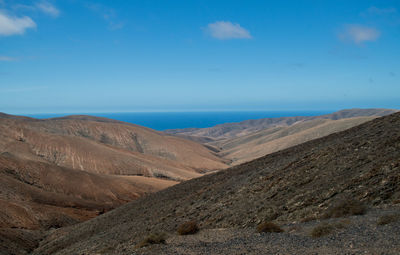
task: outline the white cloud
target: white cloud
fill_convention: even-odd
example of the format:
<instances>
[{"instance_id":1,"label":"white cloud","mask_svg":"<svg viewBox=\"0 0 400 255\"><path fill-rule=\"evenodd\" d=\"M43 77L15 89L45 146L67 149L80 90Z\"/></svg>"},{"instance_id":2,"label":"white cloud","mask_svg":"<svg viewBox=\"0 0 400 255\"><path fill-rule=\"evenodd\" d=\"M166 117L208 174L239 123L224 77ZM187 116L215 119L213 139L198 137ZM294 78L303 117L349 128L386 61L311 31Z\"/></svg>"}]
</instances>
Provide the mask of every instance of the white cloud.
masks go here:
<instances>
[{"instance_id":1,"label":"white cloud","mask_svg":"<svg viewBox=\"0 0 400 255\"><path fill-rule=\"evenodd\" d=\"M9 62L13 61L17 61L17 58L15 58L7 56L0 56L0 61L5 61Z\"/></svg>"},{"instance_id":2,"label":"white cloud","mask_svg":"<svg viewBox=\"0 0 400 255\"><path fill-rule=\"evenodd\" d=\"M380 35L380 31L374 28L364 26L355 24L350 24L352 25L346 25L342 32L340 33L339 34L339 38L344 41L350 41L357 44L361 44L364 42L370 41L374 41L378 39Z\"/></svg>"},{"instance_id":3,"label":"white cloud","mask_svg":"<svg viewBox=\"0 0 400 255\"><path fill-rule=\"evenodd\" d=\"M58 17L60 13L60 12L55 6L50 3L46 1L43 1L38 3L37 2L36 6L39 10L46 14L47 14L53 17Z\"/></svg>"},{"instance_id":4,"label":"white cloud","mask_svg":"<svg viewBox=\"0 0 400 255\"><path fill-rule=\"evenodd\" d=\"M27 29L36 27L36 23L30 18L26 16L22 17L9 16L3 12L0 11L0 36L4 36L19 35L24 34Z\"/></svg>"},{"instance_id":5,"label":"white cloud","mask_svg":"<svg viewBox=\"0 0 400 255\"><path fill-rule=\"evenodd\" d=\"M220 40L233 39L251 39L252 37L249 31L239 25L239 24L235 23L235 24L228 21L216 21L218 22L208 24L206 31L213 37Z\"/></svg>"}]
</instances>

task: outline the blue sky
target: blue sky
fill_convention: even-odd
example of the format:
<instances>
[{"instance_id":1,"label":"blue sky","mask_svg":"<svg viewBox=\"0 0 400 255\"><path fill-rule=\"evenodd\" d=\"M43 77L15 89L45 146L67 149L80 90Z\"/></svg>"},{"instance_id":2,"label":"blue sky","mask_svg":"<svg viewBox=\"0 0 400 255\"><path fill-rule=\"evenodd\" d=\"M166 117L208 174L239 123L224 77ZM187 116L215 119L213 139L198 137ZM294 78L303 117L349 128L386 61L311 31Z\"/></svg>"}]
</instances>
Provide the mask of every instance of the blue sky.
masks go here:
<instances>
[{"instance_id":1,"label":"blue sky","mask_svg":"<svg viewBox=\"0 0 400 255\"><path fill-rule=\"evenodd\" d=\"M359 107L377 107L400 108L400 1L337 0L333 1L255 1L215 0L205 1L185 0L158 1L148 0L80 1L76 0L34 1L0 0L0 111L11 113L149 111L234 110L317 110Z\"/></svg>"}]
</instances>

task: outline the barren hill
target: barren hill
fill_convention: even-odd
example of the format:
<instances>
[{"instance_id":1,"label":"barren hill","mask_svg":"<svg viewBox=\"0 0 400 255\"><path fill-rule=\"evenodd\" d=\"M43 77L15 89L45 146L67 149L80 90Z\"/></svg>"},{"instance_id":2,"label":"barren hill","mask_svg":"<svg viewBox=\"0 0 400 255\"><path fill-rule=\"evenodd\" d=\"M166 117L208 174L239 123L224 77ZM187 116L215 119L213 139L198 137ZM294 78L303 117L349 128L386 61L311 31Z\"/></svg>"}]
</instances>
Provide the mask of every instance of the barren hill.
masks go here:
<instances>
[{"instance_id":1,"label":"barren hill","mask_svg":"<svg viewBox=\"0 0 400 255\"><path fill-rule=\"evenodd\" d=\"M385 205L390 205L399 201L400 195L400 112L376 119L350 129L292 147L235 167L199 178L193 179L139 199L89 221L50 233L35 251L36 254L91 254L104 252L123 254L137 251L135 246L146 234L163 231L173 235L180 223L190 220L196 220L202 229L232 228L241 229L243 233L252 229L262 220L273 220L279 224L303 220L310 217L318 218L326 213L328 208L340 201L351 198L362 202L370 208ZM199 245L208 246L203 240ZM374 243L366 242L366 246Z\"/></svg>"},{"instance_id":2,"label":"barren hill","mask_svg":"<svg viewBox=\"0 0 400 255\"><path fill-rule=\"evenodd\" d=\"M325 115L308 117L304 116L276 118L269 118L254 120L249 120L237 123L228 123L209 128L195 129L167 130L166 132L172 134L199 142L216 151L220 157L227 159L231 165L235 165L249 161L265 155L274 152L314 139L347 129L378 117L390 114L398 110L382 109L348 109Z\"/></svg>"},{"instance_id":3,"label":"barren hill","mask_svg":"<svg viewBox=\"0 0 400 255\"><path fill-rule=\"evenodd\" d=\"M43 120L0 114L0 208L0 237L1 245L20 244L29 250L40 237L43 230L71 225L94 217L104 212L145 195L173 185L180 181L200 176L208 172L226 168L224 162L211 151L198 143L167 135L147 128L108 119L85 116L73 116Z\"/></svg>"},{"instance_id":4,"label":"barren hill","mask_svg":"<svg viewBox=\"0 0 400 255\"><path fill-rule=\"evenodd\" d=\"M86 118L71 116L72 117L43 120L29 119L0 119L0 152L6 152L22 158L53 163L57 165L85 171L108 174L141 175L152 177L162 176L176 180L183 180L199 176L205 172L225 168L223 161L202 145L176 137L169 136L159 132L146 128L126 123L101 118L91 117Z\"/></svg>"},{"instance_id":5,"label":"barren hill","mask_svg":"<svg viewBox=\"0 0 400 255\"><path fill-rule=\"evenodd\" d=\"M337 120L346 118L376 116L374 117L384 116L395 112L398 110L386 109L346 109L330 114L318 116L299 116L291 117L269 118L242 121L237 123L226 123L207 128L195 128L177 129L165 130L166 133L178 135L182 135L188 137L192 136L198 138L217 140L230 139L254 133L255 132L266 129L280 127L287 127L299 122L320 119Z\"/></svg>"}]
</instances>

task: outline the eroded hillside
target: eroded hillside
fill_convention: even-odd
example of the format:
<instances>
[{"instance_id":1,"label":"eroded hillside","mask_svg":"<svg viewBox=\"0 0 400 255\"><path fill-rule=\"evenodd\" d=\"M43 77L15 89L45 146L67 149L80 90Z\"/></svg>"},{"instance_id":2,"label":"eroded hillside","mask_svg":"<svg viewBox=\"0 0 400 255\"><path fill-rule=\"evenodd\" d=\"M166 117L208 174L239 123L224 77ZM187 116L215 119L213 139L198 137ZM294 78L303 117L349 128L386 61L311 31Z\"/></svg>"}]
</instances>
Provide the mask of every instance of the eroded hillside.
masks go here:
<instances>
[{"instance_id":1,"label":"eroded hillside","mask_svg":"<svg viewBox=\"0 0 400 255\"><path fill-rule=\"evenodd\" d=\"M94 253L105 249L119 254L135 250L135 244L148 233L162 231L173 234L180 223L190 220L197 220L202 229L227 228L252 228L262 220L273 220L279 223L300 221L308 217L321 217L329 207L341 200L351 198L360 201L369 207L393 204L400 200L400 188L398 184L400 180L400 112L373 120L350 129L283 150L232 168L185 182L127 204L87 222L54 232L36 249L36 254L49 254Z\"/></svg>"},{"instance_id":2,"label":"eroded hillside","mask_svg":"<svg viewBox=\"0 0 400 255\"><path fill-rule=\"evenodd\" d=\"M17 254L32 250L46 230L68 226L87 220L142 196L176 184L180 181L198 177L208 172L226 168L225 162L204 146L194 142L171 136L143 127L108 119L84 116L73 116L62 118L43 120L0 114L0 208L0 238L2 249ZM9 248L18 243L15 248Z\"/></svg>"}]
</instances>

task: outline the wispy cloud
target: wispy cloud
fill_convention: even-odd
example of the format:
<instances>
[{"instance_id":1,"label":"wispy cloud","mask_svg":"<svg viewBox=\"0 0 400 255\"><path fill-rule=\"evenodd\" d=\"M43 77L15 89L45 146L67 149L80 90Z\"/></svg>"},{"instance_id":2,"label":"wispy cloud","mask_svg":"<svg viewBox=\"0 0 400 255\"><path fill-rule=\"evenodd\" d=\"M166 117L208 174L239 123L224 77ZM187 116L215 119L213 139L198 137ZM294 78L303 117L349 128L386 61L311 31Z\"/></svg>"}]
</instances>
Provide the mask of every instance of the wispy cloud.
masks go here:
<instances>
[{"instance_id":1,"label":"wispy cloud","mask_svg":"<svg viewBox=\"0 0 400 255\"><path fill-rule=\"evenodd\" d=\"M104 5L95 3L97 4L90 3L92 4L87 4L86 7L90 10L96 13L102 17L108 24L108 28L111 30L116 30L121 29L126 25L122 22L118 20L117 14L115 10Z\"/></svg>"},{"instance_id":2,"label":"wispy cloud","mask_svg":"<svg viewBox=\"0 0 400 255\"><path fill-rule=\"evenodd\" d=\"M380 31L375 28L369 27L364 26L356 24L349 24L344 27L342 31L338 34L339 39L352 42L356 44L361 44L368 41L376 41L380 36Z\"/></svg>"},{"instance_id":3,"label":"wispy cloud","mask_svg":"<svg viewBox=\"0 0 400 255\"><path fill-rule=\"evenodd\" d=\"M383 15L397 13L397 9L392 7L388 8L380 8L373 6L369 8L368 8L366 12L366 13L376 15Z\"/></svg>"},{"instance_id":4,"label":"wispy cloud","mask_svg":"<svg viewBox=\"0 0 400 255\"><path fill-rule=\"evenodd\" d=\"M45 1L41 1L43 2L40 2L35 5L37 9L44 13L53 17L58 17L60 15L60 11L54 5L49 2Z\"/></svg>"},{"instance_id":5,"label":"wispy cloud","mask_svg":"<svg viewBox=\"0 0 400 255\"><path fill-rule=\"evenodd\" d=\"M13 57L5 56L0 56L0 61L10 62L17 61L18 59Z\"/></svg>"},{"instance_id":6,"label":"wispy cloud","mask_svg":"<svg viewBox=\"0 0 400 255\"><path fill-rule=\"evenodd\" d=\"M220 40L235 39L251 39L252 37L249 31L242 27L237 23L233 23L228 21L216 21L218 22L208 24L206 31L209 35L215 38Z\"/></svg>"},{"instance_id":7,"label":"wispy cloud","mask_svg":"<svg viewBox=\"0 0 400 255\"><path fill-rule=\"evenodd\" d=\"M36 28L36 24L31 18L26 16L20 17L12 16L0 11L0 36L23 35L27 29L29 29Z\"/></svg>"}]
</instances>

